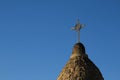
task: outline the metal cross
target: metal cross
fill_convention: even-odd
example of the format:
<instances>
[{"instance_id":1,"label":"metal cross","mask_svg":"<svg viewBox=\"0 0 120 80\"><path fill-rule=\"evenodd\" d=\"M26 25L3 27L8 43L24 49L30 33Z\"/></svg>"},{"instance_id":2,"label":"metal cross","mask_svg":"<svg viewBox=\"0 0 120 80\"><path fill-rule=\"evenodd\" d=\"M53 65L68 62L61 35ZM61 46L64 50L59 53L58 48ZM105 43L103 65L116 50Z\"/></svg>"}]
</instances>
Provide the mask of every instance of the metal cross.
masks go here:
<instances>
[{"instance_id":1,"label":"metal cross","mask_svg":"<svg viewBox=\"0 0 120 80\"><path fill-rule=\"evenodd\" d=\"M78 41L77 41L79 44L80 40L80 29L85 26L84 24L80 24L79 20L77 20L77 24L71 29L77 31L78 35Z\"/></svg>"}]
</instances>

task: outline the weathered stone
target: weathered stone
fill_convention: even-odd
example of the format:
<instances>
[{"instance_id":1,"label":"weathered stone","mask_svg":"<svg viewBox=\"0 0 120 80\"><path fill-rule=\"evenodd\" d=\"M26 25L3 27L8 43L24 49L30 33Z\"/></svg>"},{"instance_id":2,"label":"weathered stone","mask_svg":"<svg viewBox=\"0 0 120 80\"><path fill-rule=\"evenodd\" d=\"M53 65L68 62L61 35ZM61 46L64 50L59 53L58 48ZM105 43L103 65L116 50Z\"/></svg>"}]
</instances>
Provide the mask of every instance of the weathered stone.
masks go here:
<instances>
[{"instance_id":1,"label":"weathered stone","mask_svg":"<svg viewBox=\"0 0 120 80\"><path fill-rule=\"evenodd\" d=\"M76 43L78 44L74 44L76 45L74 46L72 54L69 60L61 72L57 80L104 80L104 78L103 78L101 73L94 63L90 60L85 52L85 49L82 43Z\"/></svg>"}]
</instances>

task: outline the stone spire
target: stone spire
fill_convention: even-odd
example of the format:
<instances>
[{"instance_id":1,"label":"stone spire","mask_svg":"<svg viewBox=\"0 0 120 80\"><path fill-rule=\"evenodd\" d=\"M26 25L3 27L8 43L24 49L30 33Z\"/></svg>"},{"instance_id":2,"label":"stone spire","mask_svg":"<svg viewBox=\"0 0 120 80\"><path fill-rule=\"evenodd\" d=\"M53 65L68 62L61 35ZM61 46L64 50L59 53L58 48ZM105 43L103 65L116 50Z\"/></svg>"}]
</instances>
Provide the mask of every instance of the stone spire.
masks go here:
<instances>
[{"instance_id":1,"label":"stone spire","mask_svg":"<svg viewBox=\"0 0 120 80\"><path fill-rule=\"evenodd\" d=\"M86 53L84 45L81 43L79 42L75 44L73 48L72 55L71 55L69 60L62 70L60 74L57 79L58 80L104 80L104 79L100 71L96 65L89 59Z\"/></svg>"},{"instance_id":2,"label":"stone spire","mask_svg":"<svg viewBox=\"0 0 120 80\"><path fill-rule=\"evenodd\" d=\"M83 44L81 43L76 43L74 46L73 50L72 55L71 55L69 60L61 72L58 78L56 79L59 80L104 80L100 71L94 63L90 60L85 52L85 49Z\"/></svg>"}]
</instances>

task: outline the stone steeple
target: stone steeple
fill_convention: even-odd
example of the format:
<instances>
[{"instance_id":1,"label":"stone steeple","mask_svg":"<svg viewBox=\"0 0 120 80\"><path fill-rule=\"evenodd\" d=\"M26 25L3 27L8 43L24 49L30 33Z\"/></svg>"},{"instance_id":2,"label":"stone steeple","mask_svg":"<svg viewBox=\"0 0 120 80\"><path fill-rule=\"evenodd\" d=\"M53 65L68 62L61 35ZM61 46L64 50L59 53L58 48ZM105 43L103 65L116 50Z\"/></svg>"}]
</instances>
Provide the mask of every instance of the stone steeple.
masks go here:
<instances>
[{"instance_id":1,"label":"stone steeple","mask_svg":"<svg viewBox=\"0 0 120 80\"><path fill-rule=\"evenodd\" d=\"M62 70L60 74L57 79L58 80L104 80L104 79L100 71L96 65L89 59L87 54L86 53L84 45L80 42L80 40L79 36L80 30L82 27L83 26L79 23L77 23L73 29L74 31L75 29L78 33L78 42L74 45L72 55L71 55L69 60Z\"/></svg>"},{"instance_id":2,"label":"stone steeple","mask_svg":"<svg viewBox=\"0 0 120 80\"><path fill-rule=\"evenodd\" d=\"M58 78L56 79L59 80L104 80L104 79L100 71L94 63L90 60L85 52L85 48L83 44L81 43L76 43L74 46L73 50L72 55L71 55L69 60L61 72Z\"/></svg>"}]
</instances>

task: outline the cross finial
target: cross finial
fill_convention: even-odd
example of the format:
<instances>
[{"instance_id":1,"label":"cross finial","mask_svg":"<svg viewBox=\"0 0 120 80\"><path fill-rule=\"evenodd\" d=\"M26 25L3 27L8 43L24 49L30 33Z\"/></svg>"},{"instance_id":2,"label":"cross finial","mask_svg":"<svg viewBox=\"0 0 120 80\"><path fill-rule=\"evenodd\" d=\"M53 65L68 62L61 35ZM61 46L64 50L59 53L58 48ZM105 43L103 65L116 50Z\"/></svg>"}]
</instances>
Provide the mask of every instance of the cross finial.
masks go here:
<instances>
[{"instance_id":1,"label":"cross finial","mask_svg":"<svg viewBox=\"0 0 120 80\"><path fill-rule=\"evenodd\" d=\"M80 24L79 19L77 20L77 24L71 29L77 31L78 35L78 41L77 41L79 44L80 40L80 29L85 26L84 24Z\"/></svg>"}]
</instances>

